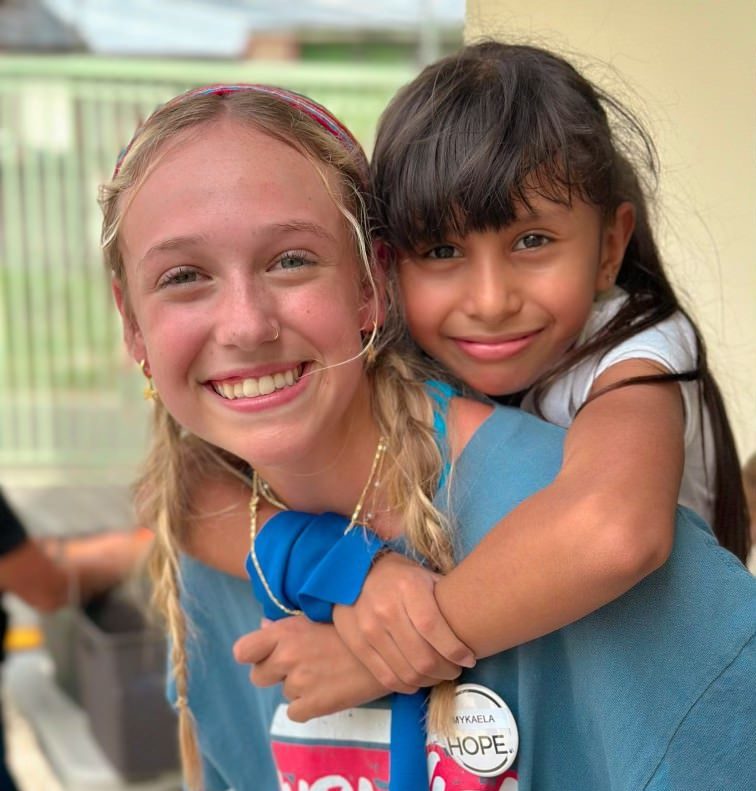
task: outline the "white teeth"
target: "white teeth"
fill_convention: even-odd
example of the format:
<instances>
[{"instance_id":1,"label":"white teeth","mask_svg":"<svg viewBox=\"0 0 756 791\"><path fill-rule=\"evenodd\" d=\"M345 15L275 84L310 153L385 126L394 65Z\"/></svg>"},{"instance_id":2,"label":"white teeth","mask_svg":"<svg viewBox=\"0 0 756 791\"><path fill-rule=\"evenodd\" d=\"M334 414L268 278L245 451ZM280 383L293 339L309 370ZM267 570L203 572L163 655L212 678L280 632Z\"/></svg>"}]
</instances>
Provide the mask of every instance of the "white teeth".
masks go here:
<instances>
[{"instance_id":1,"label":"white teeth","mask_svg":"<svg viewBox=\"0 0 756 791\"><path fill-rule=\"evenodd\" d=\"M231 400L238 398L251 398L261 395L267 395L295 384L299 378L299 367L285 371L256 378L248 378L232 383L218 383L213 386L215 391L224 398Z\"/></svg>"},{"instance_id":2,"label":"white teeth","mask_svg":"<svg viewBox=\"0 0 756 791\"><path fill-rule=\"evenodd\" d=\"M275 391L276 387L272 376L268 376L266 375L259 378L259 387L261 395L266 395L271 393Z\"/></svg>"},{"instance_id":3,"label":"white teeth","mask_svg":"<svg viewBox=\"0 0 756 791\"><path fill-rule=\"evenodd\" d=\"M243 383L243 395L246 397L254 397L259 395L259 387L258 383L256 379L245 379Z\"/></svg>"}]
</instances>

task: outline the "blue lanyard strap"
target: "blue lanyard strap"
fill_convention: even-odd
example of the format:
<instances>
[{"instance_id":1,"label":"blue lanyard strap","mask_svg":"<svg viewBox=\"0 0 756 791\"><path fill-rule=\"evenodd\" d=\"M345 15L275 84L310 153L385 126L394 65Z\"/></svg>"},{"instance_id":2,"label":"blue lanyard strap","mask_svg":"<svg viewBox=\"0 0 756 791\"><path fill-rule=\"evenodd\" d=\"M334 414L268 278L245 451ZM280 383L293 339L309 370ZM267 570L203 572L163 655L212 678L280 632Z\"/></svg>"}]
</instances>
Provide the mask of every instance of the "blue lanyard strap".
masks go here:
<instances>
[{"instance_id":1,"label":"blue lanyard strap","mask_svg":"<svg viewBox=\"0 0 756 791\"><path fill-rule=\"evenodd\" d=\"M349 521L346 517L331 513L316 515L286 510L272 517L257 537L255 545L257 557L269 587L277 599L289 609L299 609L313 621L331 623L333 604L353 604L358 597L376 553L386 546L372 531L357 528L344 533ZM423 690L411 695L393 694L392 701L389 791L414 791L428 787L427 768L425 753L425 709L427 693ZM286 615L271 599L249 556L246 563L255 597L262 603L265 616L275 621Z\"/></svg>"}]
</instances>

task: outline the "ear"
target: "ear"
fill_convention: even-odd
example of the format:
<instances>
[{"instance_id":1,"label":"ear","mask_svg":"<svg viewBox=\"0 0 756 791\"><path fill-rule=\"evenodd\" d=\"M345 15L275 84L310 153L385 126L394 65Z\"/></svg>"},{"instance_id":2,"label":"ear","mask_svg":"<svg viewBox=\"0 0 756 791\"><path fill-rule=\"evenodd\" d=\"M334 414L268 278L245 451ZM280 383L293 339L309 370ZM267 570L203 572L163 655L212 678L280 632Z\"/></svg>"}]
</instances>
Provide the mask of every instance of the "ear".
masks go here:
<instances>
[{"instance_id":1,"label":"ear","mask_svg":"<svg viewBox=\"0 0 756 791\"><path fill-rule=\"evenodd\" d=\"M126 306L126 301L122 284L113 278L111 281L111 288L114 299L121 316L124 342L131 357L138 363L147 359L147 354L143 338L138 326L133 316Z\"/></svg>"},{"instance_id":2,"label":"ear","mask_svg":"<svg viewBox=\"0 0 756 791\"><path fill-rule=\"evenodd\" d=\"M390 257L384 244L381 240L373 242L372 259L376 264L373 268L373 289L367 283L363 288L363 303L360 310L361 329L366 332L372 332L374 326L381 327L385 321L388 292L388 268Z\"/></svg>"},{"instance_id":3,"label":"ear","mask_svg":"<svg viewBox=\"0 0 756 791\"><path fill-rule=\"evenodd\" d=\"M626 201L620 204L615 211L614 216L607 221L602 231L600 262L595 285L597 293L608 291L613 287L620 270L624 257L626 249L635 227L635 209L632 203Z\"/></svg>"}]
</instances>

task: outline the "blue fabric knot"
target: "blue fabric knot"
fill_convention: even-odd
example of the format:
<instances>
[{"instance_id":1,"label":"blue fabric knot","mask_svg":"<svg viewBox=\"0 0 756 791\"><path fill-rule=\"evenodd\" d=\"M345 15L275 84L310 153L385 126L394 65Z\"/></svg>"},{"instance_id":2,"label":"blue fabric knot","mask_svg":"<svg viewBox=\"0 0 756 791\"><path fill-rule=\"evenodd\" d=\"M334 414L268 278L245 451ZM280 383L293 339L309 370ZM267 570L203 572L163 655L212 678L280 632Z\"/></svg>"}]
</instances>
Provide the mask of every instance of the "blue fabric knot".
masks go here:
<instances>
[{"instance_id":1,"label":"blue fabric knot","mask_svg":"<svg viewBox=\"0 0 756 791\"><path fill-rule=\"evenodd\" d=\"M341 515L329 512L317 515L293 511L275 513L255 540L256 554L268 584L276 597L289 609L301 610L314 622L331 623L334 604L352 605L357 599L375 556L385 545L373 532L358 526L345 533L349 520ZM273 620L287 615L270 599L249 555L246 564L256 598L262 603L266 617Z\"/></svg>"},{"instance_id":2,"label":"blue fabric knot","mask_svg":"<svg viewBox=\"0 0 756 791\"><path fill-rule=\"evenodd\" d=\"M386 546L372 531L358 526L345 533L349 520L344 516L332 513L316 515L293 511L282 511L270 518L255 540L255 553L268 585L276 598L289 610L301 610L313 621L331 623L334 604L351 605L357 600L376 553ZM428 787L427 766L425 752L425 715L427 691L421 690L412 695L392 694L389 791L415 791ZM255 597L262 603L265 616L274 621L288 615L273 603L248 554L246 565Z\"/></svg>"}]
</instances>

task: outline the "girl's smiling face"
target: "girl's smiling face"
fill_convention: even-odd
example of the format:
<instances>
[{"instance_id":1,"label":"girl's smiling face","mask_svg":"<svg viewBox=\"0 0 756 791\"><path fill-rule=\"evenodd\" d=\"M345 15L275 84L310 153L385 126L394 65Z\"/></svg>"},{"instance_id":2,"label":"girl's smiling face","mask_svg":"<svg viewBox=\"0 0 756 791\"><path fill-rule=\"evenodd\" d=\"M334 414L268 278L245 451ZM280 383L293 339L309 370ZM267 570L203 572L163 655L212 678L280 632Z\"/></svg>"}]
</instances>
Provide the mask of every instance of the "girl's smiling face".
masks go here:
<instances>
[{"instance_id":1,"label":"girl's smiling face","mask_svg":"<svg viewBox=\"0 0 756 791\"><path fill-rule=\"evenodd\" d=\"M134 359L146 359L163 403L174 418L191 432L257 466L295 464L316 469L348 431L357 429L369 414L366 382L360 358L342 365L361 351L361 332L373 327L373 302L360 283L354 242L336 203L340 188L333 173L320 174L304 155L287 144L231 119L222 119L177 136L159 152L145 181L123 195L124 216L118 239L125 266L125 295L117 284L114 293L124 316L125 336Z\"/></svg>"},{"instance_id":2,"label":"girl's smiling face","mask_svg":"<svg viewBox=\"0 0 756 791\"><path fill-rule=\"evenodd\" d=\"M570 207L533 194L528 211L524 207L512 223L496 230L484 230L430 244L416 253L399 256L399 281L408 325L415 340L428 353L470 386L489 395L513 394L527 388L555 365L576 342L589 316L595 295L612 287L634 225L634 210L628 202L620 205L611 221L603 222L599 209L575 197Z\"/></svg>"}]
</instances>

